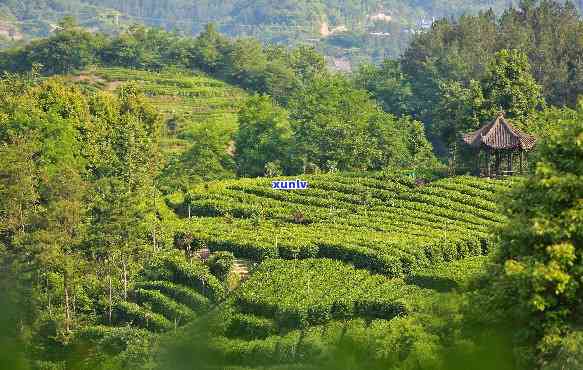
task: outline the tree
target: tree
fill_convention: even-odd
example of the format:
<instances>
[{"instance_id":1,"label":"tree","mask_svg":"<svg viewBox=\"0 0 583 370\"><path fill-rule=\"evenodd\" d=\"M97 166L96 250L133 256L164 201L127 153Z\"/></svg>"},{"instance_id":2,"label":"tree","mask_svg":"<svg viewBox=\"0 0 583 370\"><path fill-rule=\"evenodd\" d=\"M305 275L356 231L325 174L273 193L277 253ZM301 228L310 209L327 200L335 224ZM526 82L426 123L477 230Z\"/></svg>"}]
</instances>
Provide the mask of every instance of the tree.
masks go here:
<instances>
[{"instance_id":1,"label":"tree","mask_svg":"<svg viewBox=\"0 0 583 370\"><path fill-rule=\"evenodd\" d=\"M213 23L206 25L205 29L196 39L193 48L191 52L192 56L192 65L208 73L215 73L222 69L223 60L225 55L225 51L229 44L228 40L219 34L216 29L215 25Z\"/></svg>"},{"instance_id":2,"label":"tree","mask_svg":"<svg viewBox=\"0 0 583 370\"><path fill-rule=\"evenodd\" d=\"M233 140L233 129L222 127L215 122L200 124L181 134L181 138L188 140L190 146L185 152L169 158L164 169L159 177L159 183L162 190L181 190L185 192L194 184L204 181L216 180L235 177L235 167L236 167L232 152Z\"/></svg>"},{"instance_id":3,"label":"tree","mask_svg":"<svg viewBox=\"0 0 583 370\"><path fill-rule=\"evenodd\" d=\"M500 50L495 56L488 66L485 79L483 83L484 89L484 95L486 99L486 109L490 111L493 116L496 111L504 111L509 118L513 118L517 120L523 120L537 110L544 107L544 100L542 96L541 87L531 75L531 68L527 56L517 50Z\"/></svg>"},{"instance_id":4,"label":"tree","mask_svg":"<svg viewBox=\"0 0 583 370\"><path fill-rule=\"evenodd\" d=\"M291 149L291 130L287 112L275 104L270 97L263 95L255 95L248 99L240 112L239 119L239 129L235 136L235 160L237 164L237 172L242 176L261 176L265 174L265 167L268 163L278 161L282 162L286 173L293 171L293 165L290 161Z\"/></svg>"},{"instance_id":5,"label":"tree","mask_svg":"<svg viewBox=\"0 0 583 370\"><path fill-rule=\"evenodd\" d=\"M380 102L384 110L399 116L411 113L411 108L409 105L412 94L410 85L402 71L398 61L390 60L385 60L380 66L368 65L363 65L355 75L354 80L357 87L365 89L371 92L376 99Z\"/></svg>"},{"instance_id":6,"label":"tree","mask_svg":"<svg viewBox=\"0 0 583 370\"><path fill-rule=\"evenodd\" d=\"M225 55L225 62L221 73L223 77L235 83L253 91L266 91L266 85L264 72L268 64L267 58L263 51L262 45L256 40L249 38L243 38L235 41L228 49Z\"/></svg>"},{"instance_id":7,"label":"tree","mask_svg":"<svg viewBox=\"0 0 583 370\"><path fill-rule=\"evenodd\" d=\"M63 334L70 335L75 325L75 316L76 312L75 295L78 285L83 283L79 281L82 274L83 263L81 245L85 237L84 231L85 207L83 199L86 186L75 168L68 166L63 166L45 185L46 196L44 209L37 215L35 229L28 242L30 251L35 253L39 266L44 273L58 273L62 278Z\"/></svg>"},{"instance_id":8,"label":"tree","mask_svg":"<svg viewBox=\"0 0 583 370\"><path fill-rule=\"evenodd\" d=\"M499 236L501 247L497 258L500 265L498 272L496 289L501 297L498 304L505 308L509 319L522 323L521 337L536 343L536 349L523 342L529 352L538 354L539 363L544 366L548 364L558 355L568 355L568 347L563 353L562 346L569 346L574 337L569 337L578 327L582 293L583 266L581 260L583 233L583 212L581 207L583 164L579 159L583 154L582 138L583 134L583 111L579 110L575 119L567 118L540 143L539 156L535 174L515 187L504 201L508 221L501 230ZM563 359L564 364L569 362Z\"/></svg>"},{"instance_id":9,"label":"tree","mask_svg":"<svg viewBox=\"0 0 583 370\"><path fill-rule=\"evenodd\" d=\"M134 85L122 86L115 98L106 94L97 95L91 103L91 108L95 119L87 138L89 148L97 148L87 153L94 183L91 190L90 225L90 232L95 255L119 263L121 279L123 283L123 299L127 298L131 278L135 271L135 263L156 248L156 223L151 221L156 218L156 190L153 182L159 171L159 150L158 143L161 123L158 114L144 100Z\"/></svg>"},{"instance_id":10,"label":"tree","mask_svg":"<svg viewBox=\"0 0 583 370\"><path fill-rule=\"evenodd\" d=\"M3 156L0 162L0 190L5 191L0 202L4 216L2 221L3 241L12 254L13 267L18 273L18 281L29 286L29 304L34 307L48 299L48 313L41 321L58 323L58 332L52 333L68 336L74 327L81 309L77 299L79 290L84 290L78 279L83 263L79 256L84 234L84 205L85 183L81 175L85 163L81 154L81 137L79 129L87 116L86 102L77 89L65 86L59 79L50 79L41 83L30 81L16 85L20 91L11 91L15 86L5 86L13 83L14 75L0 82L1 99L12 102L12 106L3 106L4 123L0 133L0 143ZM38 284L33 273L45 277L52 276L53 284ZM51 303L62 308L62 315L56 315ZM61 304L57 303L59 297L63 298Z\"/></svg>"},{"instance_id":11,"label":"tree","mask_svg":"<svg viewBox=\"0 0 583 370\"><path fill-rule=\"evenodd\" d=\"M47 74L55 74L70 73L75 70L80 70L97 61L97 51L101 46L103 42L102 37L92 35L91 33L76 26L73 20L70 19L61 24L63 28L52 37L35 41L28 45L22 50L24 62L17 66L17 71L24 71L28 70L36 63L43 65L43 72Z\"/></svg>"},{"instance_id":12,"label":"tree","mask_svg":"<svg viewBox=\"0 0 583 370\"><path fill-rule=\"evenodd\" d=\"M436 108L434 112L431 128L431 132L434 137L438 138L450 148L459 140L461 134L477 129L483 124L493 118L495 114L490 115L485 111L484 106L486 104L481 85L477 81L471 80L468 87L456 81L445 81L440 84L440 103Z\"/></svg>"},{"instance_id":13,"label":"tree","mask_svg":"<svg viewBox=\"0 0 583 370\"><path fill-rule=\"evenodd\" d=\"M0 229L1 240L8 246L14 236L24 236L34 211L34 207L38 204L39 196L37 187L38 181L36 176L37 168L33 160L35 152L35 146L32 142L21 137L13 137L10 141L0 144Z\"/></svg>"},{"instance_id":14,"label":"tree","mask_svg":"<svg viewBox=\"0 0 583 370\"><path fill-rule=\"evenodd\" d=\"M298 77L304 84L309 82L319 75L326 73L326 62L323 56L319 53L313 47L302 45L293 50L291 54L291 65Z\"/></svg>"},{"instance_id":15,"label":"tree","mask_svg":"<svg viewBox=\"0 0 583 370\"><path fill-rule=\"evenodd\" d=\"M322 169L331 169L330 166L339 170L379 170L387 167L412 164L411 154L408 150L408 136L411 132L408 126L412 121L406 119L399 121L393 115L383 112L366 91L353 88L350 81L340 76L325 76L317 78L294 94L289 106L294 138L294 154L307 165L313 164ZM408 128L399 127L400 123Z\"/></svg>"}]
</instances>

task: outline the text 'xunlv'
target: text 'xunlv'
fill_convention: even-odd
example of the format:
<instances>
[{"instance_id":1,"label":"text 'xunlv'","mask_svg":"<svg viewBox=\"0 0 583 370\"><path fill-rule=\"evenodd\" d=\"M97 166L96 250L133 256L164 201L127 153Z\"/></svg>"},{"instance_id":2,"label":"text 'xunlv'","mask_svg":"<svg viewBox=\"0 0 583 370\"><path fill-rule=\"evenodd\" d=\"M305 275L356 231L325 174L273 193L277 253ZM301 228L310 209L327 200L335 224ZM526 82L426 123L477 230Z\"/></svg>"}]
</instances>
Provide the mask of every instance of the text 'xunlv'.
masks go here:
<instances>
[{"instance_id":1,"label":"text 'xunlv'","mask_svg":"<svg viewBox=\"0 0 583 370\"><path fill-rule=\"evenodd\" d=\"M308 182L306 181L302 181L298 179L294 180L272 181L272 189L291 190L304 190L308 188Z\"/></svg>"}]
</instances>

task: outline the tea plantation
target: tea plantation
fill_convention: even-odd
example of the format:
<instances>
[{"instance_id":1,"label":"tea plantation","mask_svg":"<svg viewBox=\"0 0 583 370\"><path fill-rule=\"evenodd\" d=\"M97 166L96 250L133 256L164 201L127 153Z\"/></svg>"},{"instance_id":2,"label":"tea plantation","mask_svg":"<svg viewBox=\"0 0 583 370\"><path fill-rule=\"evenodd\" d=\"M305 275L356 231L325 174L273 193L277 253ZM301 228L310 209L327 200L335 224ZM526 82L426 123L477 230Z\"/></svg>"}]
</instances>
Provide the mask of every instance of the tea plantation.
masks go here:
<instances>
[{"instance_id":1,"label":"tea plantation","mask_svg":"<svg viewBox=\"0 0 583 370\"><path fill-rule=\"evenodd\" d=\"M441 179L420 186L410 177L398 175L323 174L299 176L310 185L307 190L274 190L268 178L209 182L194 187L186 194L174 194L166 198L167 205L175 211L174 239L177 247L190 251L207 248L212 252L229 251L253 265L249 279L233 286L214 277L206 264L181 253L154 259L130 293L130 301L114 306L111 321L104 320L104 326L91 328L80 334L79 339L107 343L108 336L131 335L139 337L166 331L174 339L178 330L221 366L255 366L327 363L334 357L334 350L354 337L381 336L368 344L364 352L380 350L383 340L405 340L401 335L428 335L426 326L444 325L440 318L443 312L435 312L436 302L456 301L487 268L489 255L495 247L490 233L503 219L495 203L498 196L519 180L495 180L460 177ZM444 337L428 337L435 346L443 346ZM377 353L374 358L389 361Z\"/></svg>"}]
</instances>

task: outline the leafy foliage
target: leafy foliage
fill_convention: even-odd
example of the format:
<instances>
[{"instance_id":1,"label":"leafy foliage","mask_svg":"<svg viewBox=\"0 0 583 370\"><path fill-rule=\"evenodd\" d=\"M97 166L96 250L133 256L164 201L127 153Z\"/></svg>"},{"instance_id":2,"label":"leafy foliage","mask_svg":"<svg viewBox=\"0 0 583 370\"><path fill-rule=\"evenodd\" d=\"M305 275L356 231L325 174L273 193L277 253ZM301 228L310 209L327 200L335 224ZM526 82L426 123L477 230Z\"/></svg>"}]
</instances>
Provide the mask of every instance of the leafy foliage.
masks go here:
<instances>
[{"instance_id":1,"label":"leafy foliage","mask_svg":"<svg viewBox=\"0 0 583 370\"><path fill-rule=\"evenodd\" d=\"M287 112L274 104L268 96L256 96L249 99L241 110L239 118L239 129L235 137L236 160L239 174L248 177L263 176L266 172L266 165L271 162L282 162L286 173L293 172L293 167L291 163L291 146L292 134Z\"/></svg>"},{"instance_id":2,"label":"leafy foliage","mask_svg":"<svg viewBox=\"0 0 583 370\"><path fill-rule=\"evenodd\" d=\"M499 261L505 266L499 273L500 285L506 288L501 293L514 307L507 305L508 309L524 323L535 318L540 319L540 325L523 325L532 339L538 341L537 351L543 356L539 359L545 364L554 359L575 337L565 338L579 324L575 313L580 305L579 283L580 265L579 253L581 236L581 196L580 177L583 170L579 161L583 128L578 118L562 122L562 127L551 132L541 145L539 161L534 175L519 186L511 194L506 209L510 222L502 229L500 234L501 246Z\"/></svg>"}]
</instances>

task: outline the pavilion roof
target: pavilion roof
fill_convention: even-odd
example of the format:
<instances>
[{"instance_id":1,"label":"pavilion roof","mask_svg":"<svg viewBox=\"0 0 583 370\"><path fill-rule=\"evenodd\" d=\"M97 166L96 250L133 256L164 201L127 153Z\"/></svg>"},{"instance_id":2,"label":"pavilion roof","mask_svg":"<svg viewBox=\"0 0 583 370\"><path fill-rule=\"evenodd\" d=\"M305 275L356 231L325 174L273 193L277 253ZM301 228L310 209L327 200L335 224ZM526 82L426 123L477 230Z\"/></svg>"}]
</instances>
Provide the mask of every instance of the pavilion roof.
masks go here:
<instances>
[{"instance_id":1,"label":"pavilion roof","mask_svg":"<svg viewBox=\"0 0 583 370\"><path fill-rule=\"evenodd\" d=\"M536 145L536 138L515 128L504 118L503 114L500 114L494 121L473 132L469 133L463 135L463 141L468 144L475 147L485 146L492 149L515 149L530 150Z\"/></svg>"}]
</instances>

